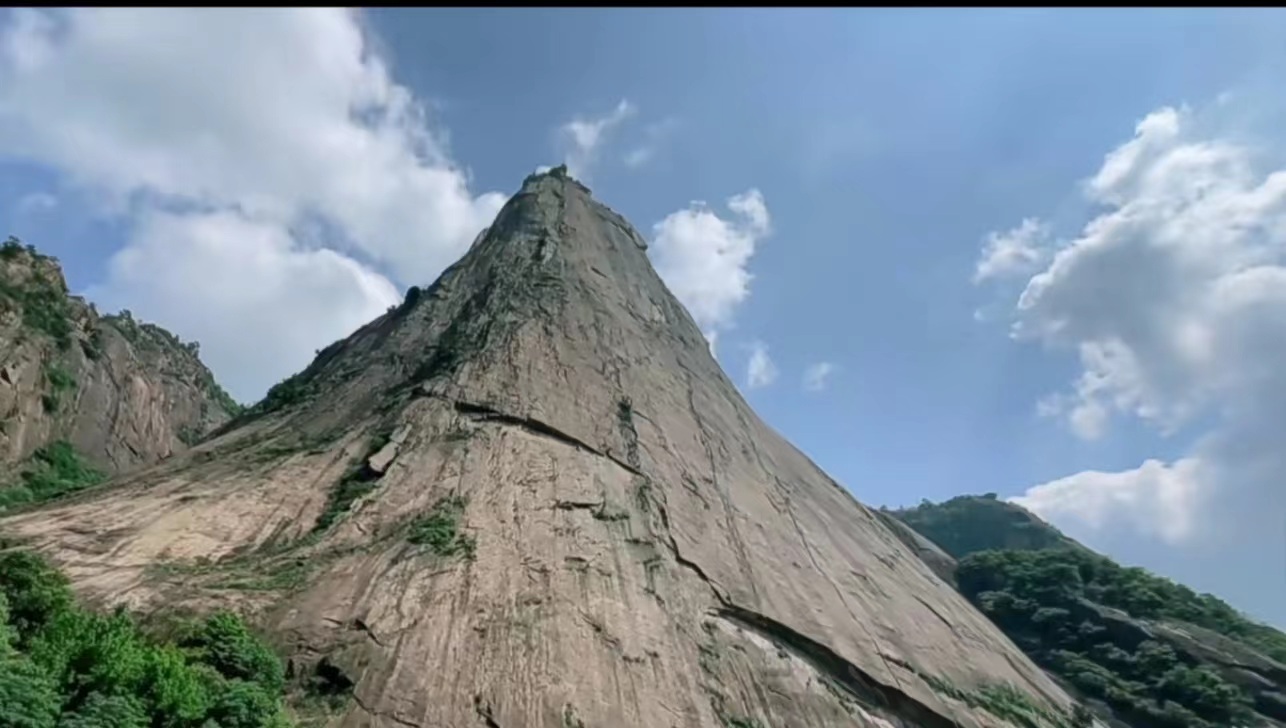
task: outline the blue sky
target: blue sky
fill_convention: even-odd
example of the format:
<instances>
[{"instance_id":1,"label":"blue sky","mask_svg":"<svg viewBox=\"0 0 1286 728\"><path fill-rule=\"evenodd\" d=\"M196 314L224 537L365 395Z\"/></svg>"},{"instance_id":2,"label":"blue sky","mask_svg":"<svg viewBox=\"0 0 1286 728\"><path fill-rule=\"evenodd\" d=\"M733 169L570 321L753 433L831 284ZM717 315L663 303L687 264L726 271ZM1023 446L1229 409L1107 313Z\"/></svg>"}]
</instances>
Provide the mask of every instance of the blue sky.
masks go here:
<instances>
[{"instance_id":1,"label":"blue sky","mask_svg":"<svg viewBox=\"0 0 1286 728\"><path fill-rule=\"evenodd\" d=\"M124 307L203 343L203 355L238 397L251 400L322 347L384 309L408 284L430 281L534 168L568 160L599 196L657 241L658 265L693 310L700 306L722 362L760 413L866 503L896 505L986 490L1017 498L1089 544L1220 595L1260 617L1286 624L1286 465L1277 451L1285 436L1286 380L1258 365L1286 352L1285 195L1271 174L1281 167L1285 14L1277 11L1114 10L384 11L357 16L338 12L7 12L0 78L0 208L12 232L63 259L72 285L110 309ZM804 387L805 371L824 362L833 369L819 391ZM756 349L777 376L746 371ZM729 244L741 257L710 253Z\"/></svg>"}]
</instances>

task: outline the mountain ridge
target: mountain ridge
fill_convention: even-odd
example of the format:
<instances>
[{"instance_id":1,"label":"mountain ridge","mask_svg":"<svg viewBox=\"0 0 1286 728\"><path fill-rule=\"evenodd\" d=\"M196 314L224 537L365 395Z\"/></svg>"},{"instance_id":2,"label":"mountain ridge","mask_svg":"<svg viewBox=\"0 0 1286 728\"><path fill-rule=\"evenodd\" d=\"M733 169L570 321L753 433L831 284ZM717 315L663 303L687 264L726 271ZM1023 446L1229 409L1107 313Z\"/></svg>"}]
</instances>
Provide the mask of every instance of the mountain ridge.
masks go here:
<instances>
[{"instance_id":1,"label":"mountain ridge","mask_svg":"<svg viewBox=\"0 0 1286 728\"><path fill-rule=\"evenodd\" d=\"M0 245L0 463L10 467L10 477L0 477L0 503L16 505L54 495L60 474L74 476L63 485L86 482L156 462L191 446L238 411L239 407L221 388L199 358L199 346L183 342L160 326L135 321L129 312L101 316L93 305L70 293L57 260L11 238Z\"/></svg>"},{"instance_id":2,"label":"mountain ridge","mask_svg":"<svg viewBox=\"0 0 1286 728\"><path fill-rule=\"evenodd\" d=\"M231 607L254 614L299 672L330 675L352 698L330 725L680 725L1064 726L1071 701L1053 682L886 529L877 517L756 416L714 359L699 328L651 267L641 235L559 168L529 178L463 257L427 289L412 288L403 304L319 353L307 369L276 386L260 405L192 450L39 512L0 520L0 528L65 565L81 596L146 609ZM85 529L91 519L114 523L108 534Z\"/></svg>"}]
</instances>

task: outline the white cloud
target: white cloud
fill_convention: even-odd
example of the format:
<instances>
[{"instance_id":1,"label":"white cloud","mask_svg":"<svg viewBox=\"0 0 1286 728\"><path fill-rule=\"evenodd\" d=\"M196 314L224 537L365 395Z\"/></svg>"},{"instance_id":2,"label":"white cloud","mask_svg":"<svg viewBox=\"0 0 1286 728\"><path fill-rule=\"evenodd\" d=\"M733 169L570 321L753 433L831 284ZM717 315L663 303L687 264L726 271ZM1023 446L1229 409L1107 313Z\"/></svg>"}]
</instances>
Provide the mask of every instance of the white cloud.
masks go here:
<instances>
[{"instance_id":1,"label":"white cloud","mask_svg":"<svg viewBox=\"0 0 1286 728\"><path fill-rule=\"evenodd\" d=\"M588 179L593 165L597 162L601 146L610 132L635 114L637 110L628 100L622 99L612 111L602 116L590 118L579 116L561 126L559 130L566 146L565 163L571 176L584 180Z\"/></svg>"},{"instance_id":2,"label":"white cloud","mask_svg":"<svg viewBox=\"0 0 1286 728\"><path fill-rule=\"evenodd\" d=\"M394 82L354 11L335 9L79 9L64 11L16 11L0 32L0 154L46 164L136 222L131 242L97 293L156 320L204 317L232 332L242 327L241 304L204 286L181 292L154 277L130 277L127 272L153 266L173 274L254 264L264 269L235 268L247 281L294 272L277 284L303 301L325 289L324 300L297 307L298 319L270 316L252 337L209 330L202 348L223 378L242 382L237 395L255 397L331 338L338 321L359 321L389 289L349 256L358 255L384 267L402 284L428 282L465 250L477 232L492 220L505 198L496 192L475 196L410 90ZM273 241L272 253L251 257L239 240L217 238L215 232L256 229L261 246ZM169 245L148 237L164 210L169 228L198 230ZM258 352L283 341L296 353L261 363ZM334 234L299 237L308 226ZM331 302L346 302L352 308L337 313ZM196 210L186 222L176 210ZM141 256L165 256L145 264ZM208 224L212 213L224 224Z\"/></svg>"},{"instance_id":3,"label":"white cloud","mask_svg":"<svg viewBox=\"0 0 1286 728\"><path fill-rule=\"evenodd\" d=\"M753 389L770 385L776 379L778 372L768 353L767 345L759 341L755 341L749 346L750 354L747 366L747 387Z\"/></svg>"},{"instance_id":4,"label":"white cloud","mask_svg":"<svg viewBox=\"0 0 1286 728\"><path fill-rule=\"evenodd\" d=\"M347 335L400 300L399 292L385 279L344 256L327 249L302 250L280 226L256 223L232 212L185 215L148 211L140 219L131 245L110 260L109 284L86 292L106 309L131 308L136 312L147 311L162 325L202 342L202 356L215 371L229 372L223 383L233 393L258 392L266 382L258 372L286 373L301 370L311 359L315 349ZM199 301L201 305L175 305L185 301Z\"/></svg>"},{"instance_id":5,"label":"white cloud","mask_svg":"<svg viewBox=\"0 0 1286 728\"><path fill-rule=\"evenodd\" d=\"M1084 472L1031 488L1021 501L1041 515L1073 519L1093 529L1136 528L1172 543L1240 548L1279 542L1286 519L1286 448L1281 447L1286 425L1286 337L1286 171L1269 168L1259 148L1200 131L1200 118L1190 110L1165 108L1150 115L1137 125L1134 138L1107 155L1101 169L1082 188L1090 200L1105 207L1028 282L1016 306L1015 337L1077 352L1082 371L1068 392L1056 394L1037 404L1042 414L1063 416L1081 437L1103 437L1115 416L1132 416L1169 435L1186 426L1203 429L1187 455L1169 464L1150 459L1137 469L1116 473ZM1281 548L1271 558L1282 561Z\"/></svg>"},{"instance_id":6,"label":"white cloud","mask_svg":"<svg viewBox=\"0 0 1286 728\"><path fill-rule=\"evenodd\" d=\"M1114 473L1086 471L1030 488L1024 495L1010 500L1050 520L1064 520L1072 518L1093 529L1125 525L1145 534L1155 536L1172 545L1181 544L1195 532L1198 511L1203 495L1199 459L1186 458L1169 465L1153 459L1146 461L1137 469Z\"/></svg>"},{"instance_id":7,"label":"white cloud","mask_svg":"<svg viewBox=\"0 0 1286 728\"><path fill-rule=\"evenodd\" d=\"M664 141L678 126L677 120L671 118L649 124L644 129L644 140L625 154L622 160L628 168L637 168L645 165L655 157Z\"/></svg>"},{"instance_id":8,"label":"white cloud","mask_svg":"<svg viewBox=\"0 0 1286 728\"><path fill-rule=\"evenodd\" d=\"M1022 221L1019 226L1003 233L992 232L988 236L975 269L974 282L979 283L989 279L1029 274L1038 268L1048 255L1049 227L1033 217Z\"/></svg>"},{"instance_id":9,"label":"white cloud","mask_svg":"<svg viewBox=\"0 0 1286 728\"><path fill-rule=\"evenodd\" d=\"M805 370L803 378L803 386L805 391L814 392L818 392L822 391L826 388L829 379L834 373L836 368L833 363L824 361L812 364Z\"/></svg>"},{"instance_id":10,"label":"white cloud","mask_svg":"<svg viewBox=\"0 0 1286 728\"><path fill-rule=\"evenodd\" d=\"M752 276L746 268L756 246L771 230L771 221L763 196L756 188L728 199L730 219L721 218L700 202L694 202L687 209L676 211L654 225L654 241L650 247L650 252L658 272L671 290L687 308L709 339L716 330L730 327L736 309L749 295Z\"/></svg>"},{"instance_id":11,"label":"white cloud","mask_svg":"<svg viewBox=\"0 0 1286 728\"><path fill-rule=\"evenodd\" d=\"M43 192L34 192L23 196L17 201L16 208L19 214L35 214L49 211L55 208L58 203L58 199L54 195Z\"/></svg>"}]
</instances>

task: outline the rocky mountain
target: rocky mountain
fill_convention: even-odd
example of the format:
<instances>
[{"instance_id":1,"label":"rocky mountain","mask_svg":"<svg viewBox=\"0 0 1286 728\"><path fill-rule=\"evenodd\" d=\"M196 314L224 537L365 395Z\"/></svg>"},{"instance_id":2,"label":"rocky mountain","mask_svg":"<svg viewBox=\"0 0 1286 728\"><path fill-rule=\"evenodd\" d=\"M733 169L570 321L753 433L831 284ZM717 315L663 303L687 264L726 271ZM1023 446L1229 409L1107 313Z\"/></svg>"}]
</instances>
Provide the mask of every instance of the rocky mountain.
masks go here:
<instances>
[{"instance_id":1,"label":"rocky mountain","mask_svg":"<svg viewBox=\"0 0 1286 728\"><path fill-rule=\"evenodd\" d=\"M1125 568L1083 546L1025 509L990 495L958 497L940 504L924 503L909 509L882 512L885 517L900 520L942 549L937 553L959 559L958 563L935 562L953 576L960 590L1036 661L1081 695L1114 725L1136 728L1211 728L1286 725L1286 634L1246 617L1212 595L1202 594L1138 568Z\"/></svg>"},{"instance_id":2,"label":"rocky mountain","mask_svg":"<svg viewBox=\"0 0 1286 728\"><path fill-rule=\"evenodd\" d=\"M58 262L11 238L0 246L0 466L9 476L0 475L0 507L56 495L54 491L82 485L97 478L99 473L114 474L156 462L195 443L199 438L230 419L239 409L198 358L196 344L185 344L159 326L134 321L128 312L104 317L81 298L70 295Z\"/></svg>"},{"instance_id":3,"label":"rocky mountain","mask_svg":"<svg viewBox=\"0 0 1286 728\"><path fill-rule=\"evenodd\" d=\"M993 624L938 576L873 513L757 417L713 358L697 325L653 270L636 229L560 169L530 177L463 257L427 289L412 288L400 306L321 352L308 368L274 387L264 401L188 452L39 510L0 520L0 532L60 564L88 604L128 606L141 612L229 609L248 615L288 658L293 690L327 699L299 701L301 720L340 726L708 727L833 726L964 728L1073 725L1070 698Z\"/></svg>"}]
</instances>

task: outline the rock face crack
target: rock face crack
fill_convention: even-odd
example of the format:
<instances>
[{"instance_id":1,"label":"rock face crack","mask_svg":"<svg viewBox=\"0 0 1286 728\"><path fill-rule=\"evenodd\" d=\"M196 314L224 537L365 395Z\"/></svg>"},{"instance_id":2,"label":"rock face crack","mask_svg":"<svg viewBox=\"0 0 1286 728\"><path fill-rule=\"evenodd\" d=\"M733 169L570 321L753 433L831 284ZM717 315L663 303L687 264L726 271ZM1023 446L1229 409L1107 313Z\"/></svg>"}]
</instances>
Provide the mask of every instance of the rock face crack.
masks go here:
<instances>
[{"instance_id":1,"label":"rock face crack","mask_svg":"<svg viewBox=\"0 0 1286 728\"><path fill-rule=\"evenodd\" d=\"M363 632L377 645L386 650L388 646L380 639L369 625L359 618L354 618L351 623L351 627L356 630Z\"/></svg>"},{"instance_id":2,"label":"rock face crack","mask_svg":"<svg viewBox=\"0 0 1286 728\"><path fill-rule=\"evenodd\" d=\"M791 628L764 615L725 602L716 612L720 617L743 628L757 633L773 642L784 646L820 672L834 681L857 700L877 705L923 728L957 728L957 723L897 688L885 685L823 644Z\"/></svg>"},{"instance_id":3,"label":"rock face crack","mask_svg":"<svg viewBox=\"0 0 1286 728\"><path fill-rule=\"evenodd\" d=\"M422 724L402 718L392 713L386 713L375 711L366 704L363 699L354 692L351 697L355 705L364 712L377 720L386 719L408 728L425 728Z\"/></svg>"},{"instance_id":4,"label":"rock face crack","mask_svg":"<svg viewBox=\"0 0 1286 728\"><path fill-rule=\"evenodd\" d=\"M569 446L609 460L634 475L641 476L641 472L632 465L598 449L571 435L548 424L535 419L506 414L488 406L456 400L452 404L457 412L478 421L491 422L517 427L532 433L550 438Z\"/></svg>"},{"instance_id":5,"label":"rock face crack","mask_svg":"<svg viewBox=\"0 0 1286 728\"><path fill-rule=\"evenodd\" d=\"M490 703L484 699L482 695L478 694L474 696L474 707L477 714L487 728L500 728L498 722L494 719Z\"/></svg>"}]
</instances>

